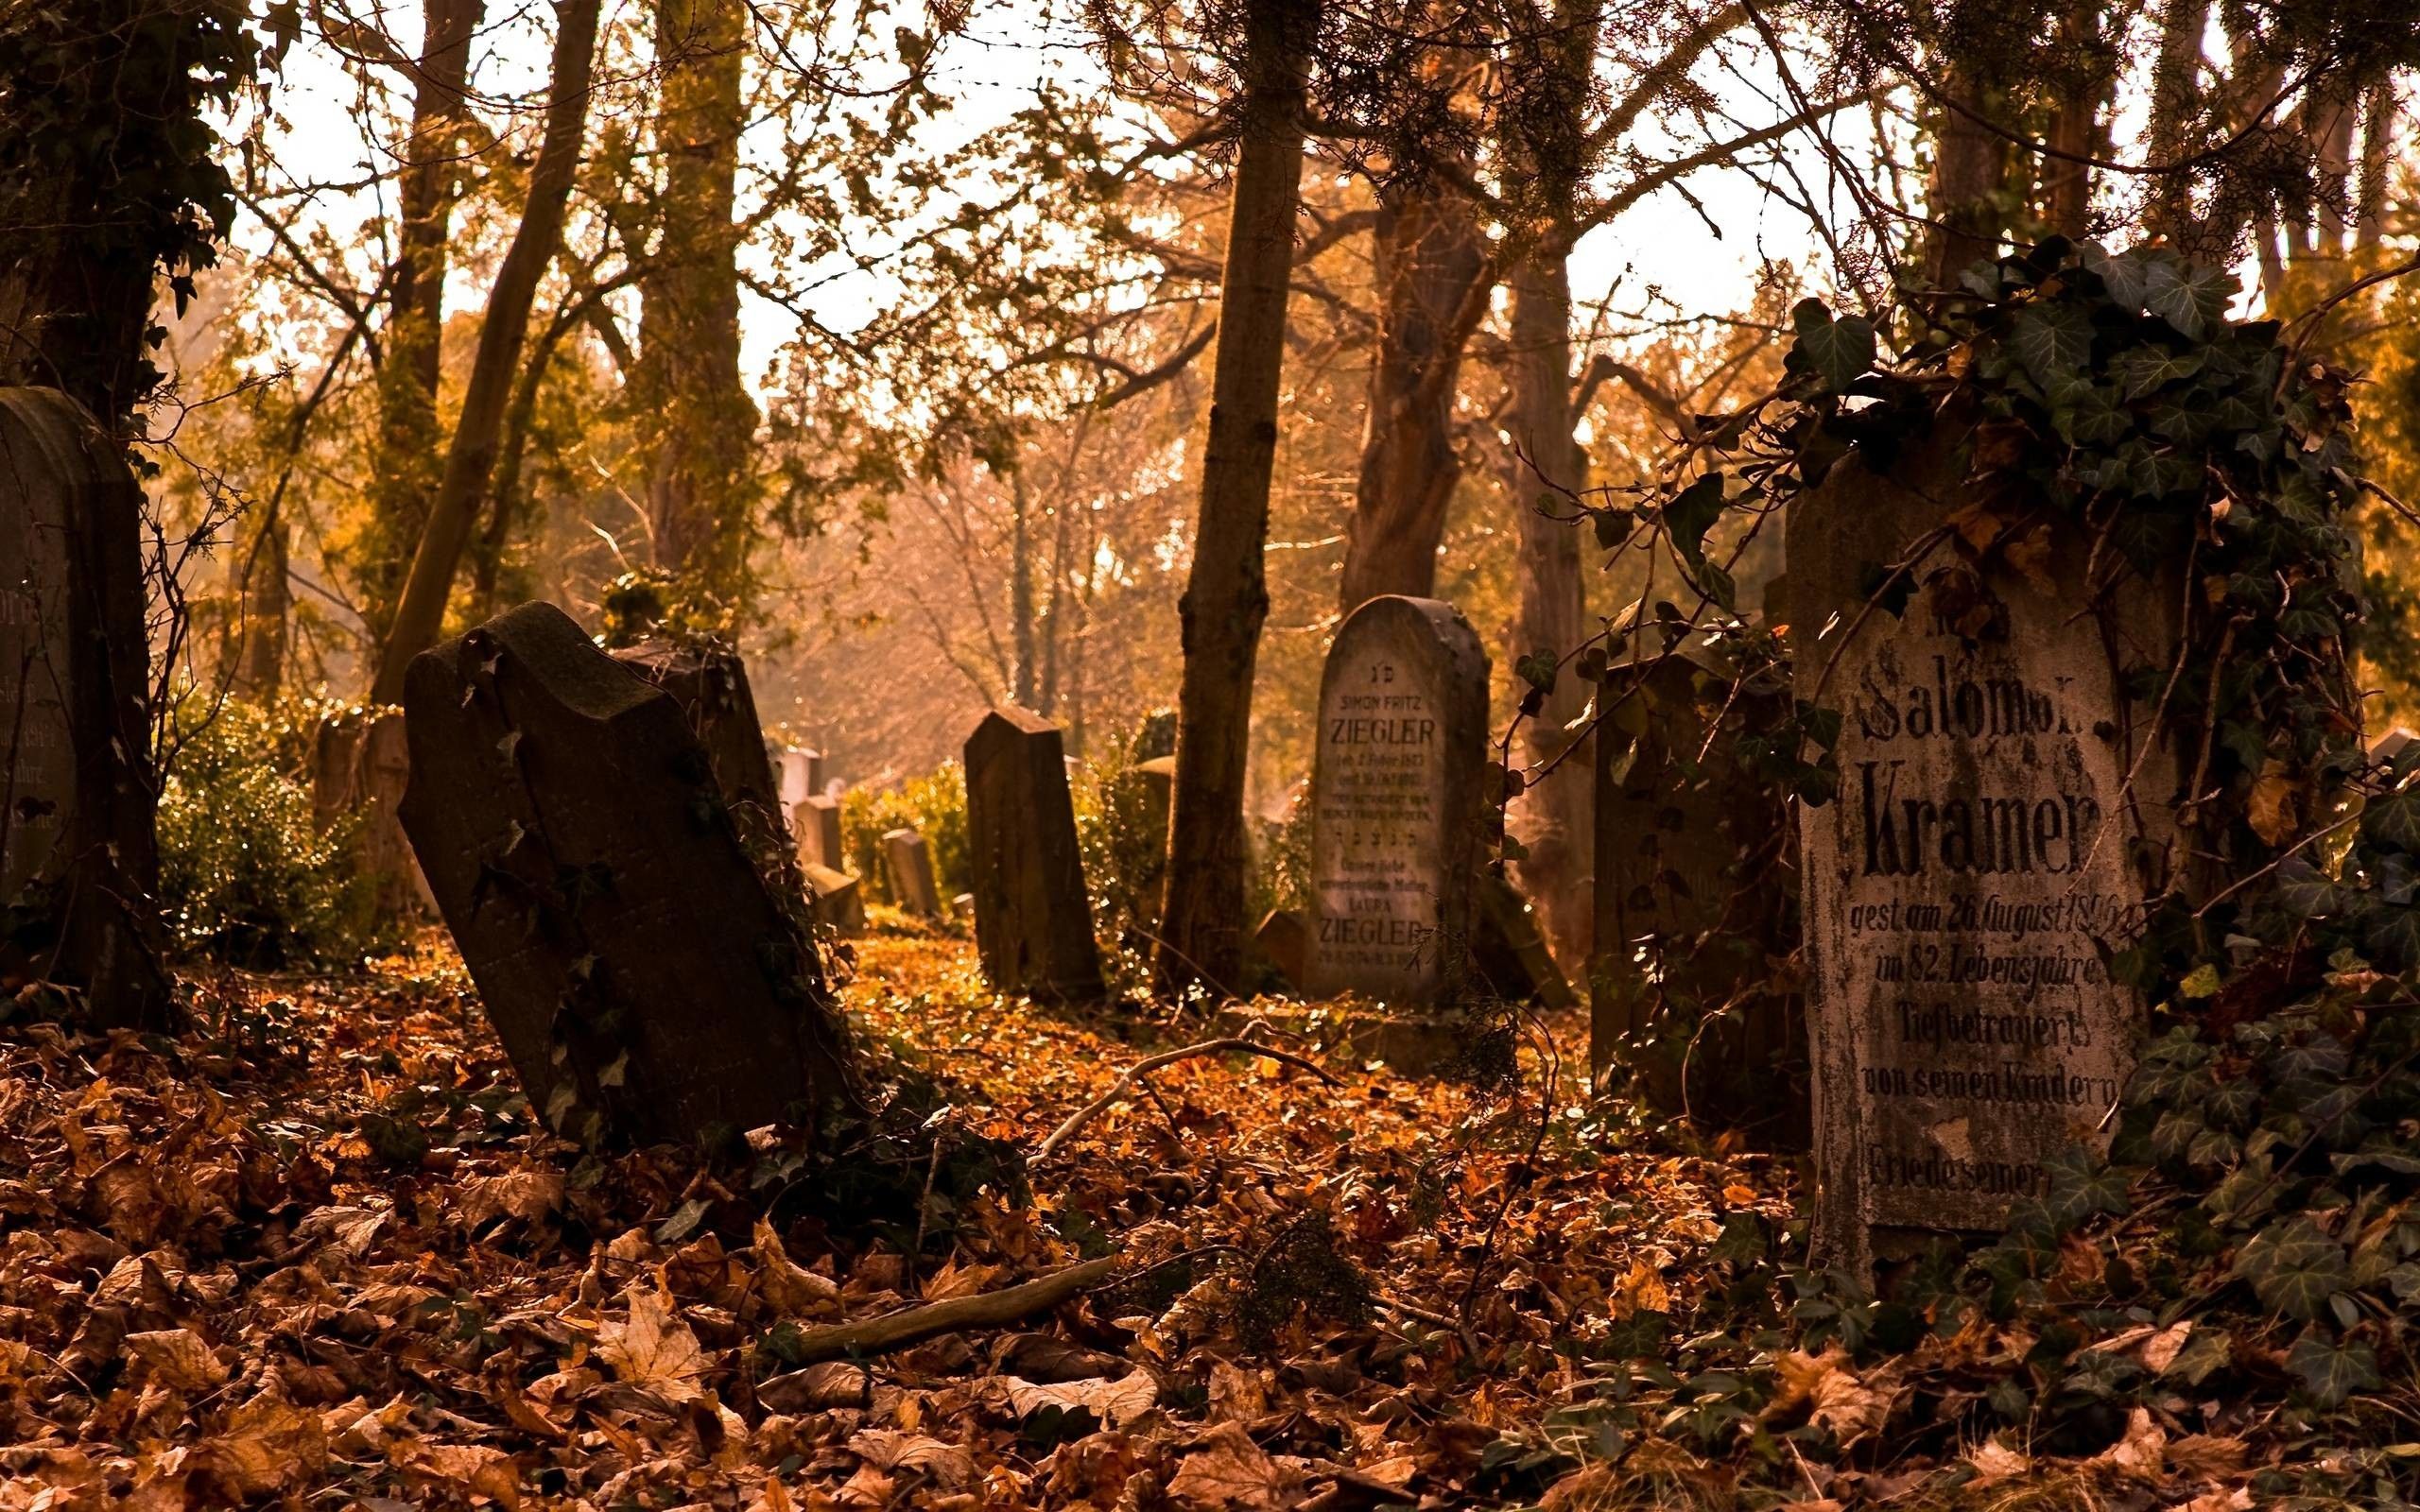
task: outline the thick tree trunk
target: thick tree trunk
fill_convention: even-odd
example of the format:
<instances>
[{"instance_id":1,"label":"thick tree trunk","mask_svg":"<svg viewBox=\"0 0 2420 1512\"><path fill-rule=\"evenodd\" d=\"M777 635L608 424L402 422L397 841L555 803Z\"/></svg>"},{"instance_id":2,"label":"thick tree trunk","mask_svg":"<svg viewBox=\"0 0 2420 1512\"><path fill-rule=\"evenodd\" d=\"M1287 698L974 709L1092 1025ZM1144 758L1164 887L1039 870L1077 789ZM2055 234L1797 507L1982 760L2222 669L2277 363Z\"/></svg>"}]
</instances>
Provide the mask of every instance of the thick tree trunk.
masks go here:
<instances>
[{"instance_id":1,"label":"thick tree trunk","mask_svg":"<svg viewBox=\"0 0 2420 1512\"><path fill-rule=\"evenodd\" d=\"M1460 471L1451 421L1462 352L1456 318L1484 265L1484 249L1467 205L1443 188L1418 193L1380 211L1373 245L1379 301L1377 345L1368 387L1363 447L1340 585L1340 613L1348 615L1367 599L1384 594L1434 595L1438 549Z\"/></svg>"},{"instance_id":2,"label":"thick tree trunk","mask_svg":"<svg viewBox=\"0 0 2420 1512\"><path fill-rule=\"evenodd\" d=\"M427 0L424 8L424 43L414 74L412 115L398 188L400 225L385 336L386 353L377 373L378 428L370 479L377 549L363 565L372 631L388 627L411 545L419 537L439 481L441 437L438 410L451 218L463 179L462 134L472 40L483 17L483 0Z\"/></svg>"},{"instance_id":3,"label":"thick tree trunk","mask_svg":"<svg viewBox=\"0 0 2420 1512\"><path fill-rule=\"evenodd\" d=\"M2099 156L2103 137L2101 115L2115 83L2117 53L2100 39L2100 0L2071 0L2061 14L2059 34L2065 70L2046 142L2054 152L2042 157L2036 191L2049 231L2079 241L2090 233L2091 166L2079 159Z\"/></svg>"},{"instance_id":4,"label":"thick tree trunk","mask_svg":"<svg viewBox=\"0 0 2420 1512\"><path fill-rule=\"evenodd\" d=\"M2361 154L2355 200L2356 222L2354 241L2355 249L2364 250L2377 247L2382 242L2396 105L2395 92L2392 80L2382 78L2369 85L2363 109Z\"/></svg>"},{"instance_id":5,"label":"thick tree trunk","mask_svg":"<svg viewBox=\"0 0 2420 1512\"><path fill-rule=\"evenodd\" d=\"M651 272L643 281L637 397L657 421L648 487L656 563L736 605L745 591L749 464L758 415L742 383L735 196L748 12L738 0L654 0L660 95L654 135L663 164L663 224Z\"/></svg>"},{"instance_id":6,"label":"thick tree trunk","mask_svg":"<svg viewBox=\"0 0 2420 1512\"><path fill-rule=\"evenodd\" d=\"M1586 486L1586 457L1574 438L1568 268L1559 249L1539 252L1514 274L1512 309L1512 422L1520 538L1518 651L1551 650L1559 659L1575 651L1587 633L1581 525L1573 520L1578 496ZM1538 714L1523 726L1525 758L1534 767L1556 765L1525 792L1514 824L1530 853L1518 868L1522 885L1538 908L1555 953L1567 963L1586 960L1593 922L1593 742L1569 730L1588 703L1589 685L1567 669L1558 679Z\"/></svg>"},{"instance_id":7,"label":"thick tree trunk","mask_svg":"<svg viewBox=\"0 0 2420 1512\"><path fill-rule=\"evenodd\" d=\"M1931 223L1926 273L1934 288L1954 287L1961 274L1974 263L1996 256L2000 249L2005 215L1997 198L2005 183L2009 153L2007 141L1987 124L2001 100L1986 67L1973 59L1950 58L1941 86L1949 103L1937 106L1933 116L1934 162L1927 197L1927 215Z\"/></svg>"},{"instance_id":8,"label":"thick tree trunk","mask_svg":"<svg viewBox=\"0 0 2420 1512\"><path fill-rule=\"evenodd\" d=\"M379 704L400 703L404 674L412 657L440 640L450 588L495 465L502 426L538 284L559 246L570 190L580 158L598 23L599 0L562 0L553 52L550 99L524 214L491 290L475 361L439 488L377 667L371 696Z\"/></svg>"},{"instance_id":9,"label":"thick tree trunk","mask_svg":"<svg viewBox=\"0 0 2420 1512\"><path fill-rule=\"evenodd\" d=\"M1173 994L1193 982L1223 993L1239 981L1244 951L1245 797L1253 690L1260 631L1269 608L1263 558L1278 427L1277 411L1300 182L1309 55L1319 28L1319 0L1249 0L1245 81L1209 419L1193 559L1180 608L1184 661L1179 707L1179 759L1171 809L1171 855L1155 972L1163 991Z\"/></svg>"},{"instance_id":10,"label":"thick tree trunk","mask_svg":"<svg viewBox=\"0 0 2420 1512\"><path fill-rule=\"evenodd\" d=\"M2173 163L2186 155L2202 100L2201 75L2209 13L2209 0L2167 0L2162 16L2160 43L2152 72L2148 155L2153 165ZM2192 226L2191 175L2179 171L2156 176L2146 213L2146 231L2173 241L2186 235Z\"/></svg>"}]
</instances>

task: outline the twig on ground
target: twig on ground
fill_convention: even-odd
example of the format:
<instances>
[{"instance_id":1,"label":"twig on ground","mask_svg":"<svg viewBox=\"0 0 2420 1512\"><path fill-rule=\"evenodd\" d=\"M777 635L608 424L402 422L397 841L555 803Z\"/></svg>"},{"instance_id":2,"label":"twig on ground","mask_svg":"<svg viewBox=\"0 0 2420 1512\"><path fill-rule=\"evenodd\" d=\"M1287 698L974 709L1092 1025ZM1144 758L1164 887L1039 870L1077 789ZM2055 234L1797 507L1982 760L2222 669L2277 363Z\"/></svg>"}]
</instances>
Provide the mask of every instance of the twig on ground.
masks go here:
<instances>
[{"instance_id":1,"label":"twig on ground","mask_svg":"<svg viewBox=\"0 0 2420 1512\"><path fill-rule=\"evenodd\" d=\"M1085 1125L1127 1092L1144 1074L1180 1060L1226 1052L1243 1052L1281 1061L1313 1073L1330 1087L1342 1086L1340 1080L1309 1058L1242 1038L1225 1037L1172 1050L1145 1058L1124 1072L1106 1092L1067 1118L1044 1141L1037 1152L1037 1159L1047 1159Z\"/></svg>"},{"instance_id":2,"label":"twig on ground","mask_svg":"<svg viewBox=\"0 0 2420 1512\"><path fill-rule=\"evenodd\" d=\"M1010 1324L1051 1309L1109 1279L1118 1263L1115 1256L1084 1262L1005 1289L918 1306L861 1321L804 1331L798 1335L786 1358L800 1365L838 1358L860 1357L884 1352L944 1334Z\"/></svg>"}]
</instances>

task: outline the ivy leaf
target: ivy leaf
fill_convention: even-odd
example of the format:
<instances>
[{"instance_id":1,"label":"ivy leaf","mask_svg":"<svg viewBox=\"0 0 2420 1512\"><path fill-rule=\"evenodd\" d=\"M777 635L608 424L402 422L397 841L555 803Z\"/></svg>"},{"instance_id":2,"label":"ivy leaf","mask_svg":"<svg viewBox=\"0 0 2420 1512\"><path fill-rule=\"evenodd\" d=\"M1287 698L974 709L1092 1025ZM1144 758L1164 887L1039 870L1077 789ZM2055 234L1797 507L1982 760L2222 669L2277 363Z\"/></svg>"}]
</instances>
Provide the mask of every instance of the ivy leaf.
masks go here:
<instances>
[{"instance_id":1,"label":"ivy leaf","mask_svg":"<svg viewBox=\"0 0 2420 1512\"><path fill-rule=\"evenodd\" d=\"M2082 262L2086 270L2100 278L2109 298L2131 313L2143 309L2147 289L2147 270L2142 259L2135 253L2109 253L2099 243L2087 242L2083 246Z\"/></svg>"},{"instance_id":2,"label":"ivy leaf","mask_svg":"<svg viewBox=\"0 0 2420 1512\"><path fill-rule=\"evenodd\" d=\"M2276 895L2280 906L2299 919L2312 919L2325 917L2341 908L2341 899L2337 885L2308 861L2299 856L2291 856L2282 863L2277 869Z\"/></svg>"},{"instance_id":3,"label":"ivy leaf","mask_svg":"<svg viewBox=\"0 0 2420 1512\"><path fill-rule=\"evenodd\" d=\"M2189 339L2202 340L2221 322L2240 283L2234 275L2213 267L2164 259L2151 264L2146 275L2145 302L2148 309Z\"/></svg>"},{"instance_id":4,"label":"ivy leaf","mask_svg":"<svg viewBox=\"0 0 2420 1512\"><path fill-rule=\"evenodd\" d=\"M2105 446L2124 438L2132 421L2116 390L2083 377L2072 377L2048 389L2052 408L2051 420L2065 440L2075 446Z\"/></svg>"},{"instance_id":5,"label":"ivy leaf","mask_svg":"<svg viewBox=\"0 0 2420 1512\"><path fill-rule=\"evenodd\" d=\"M2331 1297L2347 1285L2350 1273L2342 1246L2303 1216L2274 1222L2247 1241L2235 1262L2234 1274L2250 1282L2264 1306L2302 1321L2316 1317Z\"/></svg>"},{"instance_id":6,"label":"ivy leaf","mask_svg":"<svg viewBox=\"0 0 2420 1512\"><path fill-rule=\"evenodd\" d=\"M2156 344L2132 348L2120 353L2109 363L2109 375L2118 380L2127 400L2138 399L2169 383L2191 377L2201 369L2206 359L2205 352L2198 349L2178 352Z\"/></svg>"},{"instance_id":7,"label":"ivy leaf","mask_svg":"<svg viewBox=\"0 0 2420 1512\"><path fill-rule=\"evenodd\" d=\"M1596 512L1591 523L1599 548L1610 550L1618 548L1630 539L1636 526L1636 511L1627 507L1612 507Z\"/></svg>"},{"instance_id":8,"label":"ivy leaf","mask_svg":"<svg viewBox=\"0 0 2420 1512\"><path fill-rule=\"evenodd\" d=\"M1560 658L1549 648L1540 648L1519 657L1515 664L1515 674L1531 687L1542 692L1550 692L1556 682Z\"/></svg>"},{"instance_id":9,"label":"ivy leaf","mask_svg":"<svg viewBox=\"0 0 2420 1512\"><path fill-rule=\"evenodd\" d=\"M2363 940L2366 947L2401 970L2420 962L2420 905L2401 904L2379 907L2363 929Z\"/></svg>"},{"instance_id":10,"label":"ivy leaf","mask_svg":"<svg viewBox=\"0 0 2420 1512\"><path fill-rule=\"evenodd\" d=\"M1791 314L1797 339L1793 352L1821 381L1824 392L1841 393L1873 367L1876 352L1876 334L1870 322L1858 315L1834 318L1821 301L1809 297L1796 303Z\"/></svg>"},{"instance_id":11,"label":"ivy leaf","mask_svg":"<svg viewBox=\"0 0 2420 1512\"><path fill-rule=\"evenodd\" d=\"M2131 1210L2129 1193L2136 1173L2129 1168L2106 1164L2088 1149L2073 1148L2046 1157L2042 1164L2051 1182L2046 1207L2062 1226L2071 1226L2095 1213L2121 1214Z\"/></svg>"},{"instance_id":12,"label":"ivy leaf","mask_svg":"<svg viewBox=\"0 0 2420 1512\"><path fill-rule=\"evenodd\" d=\"M2035 379L2046 387L2055 380L2083 369L2089 359L2093 336L2091 322L2082 311L2067 302L2036 302L2026 305L2015 318L2009 340L2014 354Z\"/></svg>"},{"instance_id":13,"label":"ivy leaf","mask_svg":"<svg viewBox=\"0 0 2420 1512\"><path fill-rule=\"evenodd\" d=\"M1724 509L1724 472L1717 471L1703 474L1664 506L1664 523L1669 540L1693 570L1703 562L1703 538Z\"/></svg>"},{"instance_id":14,"label":"ivy leaf","mask_svg":"<svg viewBox=\"0 0 2420 1512\"><path fill-rule=\"evenodd\" d=\"M2420 788L2411 788L2367 807L2360 824L2367 836L2375 842L2392 846L2411 853L2420 854Z\"/></svg>"},{"instance_id":15,"label":"ivy leaf","mask_svg":"<svg viewBox=\"0 0 2420 1512\"><path fill-rule=\"evenodd\" d=\"M2340 1344L2325 1336L2324 1330L2313 1328L2305 1332L2288 1352L2287 1365L2301 1380L2315 1403L2323 1407L2337 1407L2358 1392L2375 1391L2381 1385L2374 1351L2366 1344Z\"/></svg>"}]
</instances>

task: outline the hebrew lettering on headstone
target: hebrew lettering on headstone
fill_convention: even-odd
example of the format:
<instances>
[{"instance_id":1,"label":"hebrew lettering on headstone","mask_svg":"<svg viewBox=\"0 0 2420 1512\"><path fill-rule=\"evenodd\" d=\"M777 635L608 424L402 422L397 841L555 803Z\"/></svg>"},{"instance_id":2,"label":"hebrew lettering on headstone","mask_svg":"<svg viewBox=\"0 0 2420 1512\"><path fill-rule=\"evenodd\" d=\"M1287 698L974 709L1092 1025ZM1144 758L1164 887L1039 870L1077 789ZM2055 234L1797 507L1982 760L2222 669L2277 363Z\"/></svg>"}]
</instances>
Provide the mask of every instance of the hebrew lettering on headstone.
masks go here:
<instances>
[{"instance_id":1,"label":"hebrew lettering on headstone","mask_svg":"<svg viewBox=\"0 0 2420 1512\"><path fill-rule=\"evenodd\" d=\"M1472 883L1482 845L1488 662L1475 634L1454 607L1438 600L1389 595L1364 602L1340 627L1323 672L1312 789L1312 935L1304 988L1312 998L1353 992L1408 1005L1438 1003L1470 945Z\"/></svg>"},{"instance_id":2,"label":"hebrew lettering on headstone","mask_svg":"<svg viewBox=\"0 0 2420 1512\"><path fill-rule=\"evenodd\" d=\"M1096 1001L1105 995L1069 787L1062 734L1055 724L1028 711L1008 707L987 713L967 739L963 751L974 922L984 972L995 988L1055 1003Z\"/></svg>"},{"instance_id":3,"label":"hebrew lettering on headstone","mask_svg":"<svg viewBox=\"0 0 2420 1512\"><path fill-rule=\"evenodd\" d=\"M2163 883L2172 828L2173 765L2152 739L2151 711L2125 696L2120 667L2170 664L2175 634L2154 603L2173 609L2176 589L2140 584L2125 612L2094 606L2083 585L2089 542L2056 524L2037 576L1967 562L1940 526L1962 492L1951 424L1884 478L1851 459L1791 508L1789 551L1799 698L1841 712L1838 797L1801 814L1817 1155L1817 1249L1829 1263L1860 1263L1888 1230L1998 1228L2018 1201L2048 1190L2045 1161L2072 1147L2105 1145L2144 1022L2140 995L2112 978L2108 960L2136 940L2143 901ZM1871 602L1876 569L1906 566L1916 588L1899 613Z\"/></svg>"},{"instance_id":4,"label":"hebrew lettering on headstone","mask_svg":"<svg viewBox=\"0 0 2420 1512\"><path fill-rule=\"evenodd\" d=\"M679 702L609 658L558 608L539 602L519 607L414 660L405 685L410 775L399 816L519 1079L549 1125L577 1139L695 1140L787 1119L807 1123L850 1087L842 1032L803 919L761 875L719 794L709 758Z\"/></svg>"}]
</instances>

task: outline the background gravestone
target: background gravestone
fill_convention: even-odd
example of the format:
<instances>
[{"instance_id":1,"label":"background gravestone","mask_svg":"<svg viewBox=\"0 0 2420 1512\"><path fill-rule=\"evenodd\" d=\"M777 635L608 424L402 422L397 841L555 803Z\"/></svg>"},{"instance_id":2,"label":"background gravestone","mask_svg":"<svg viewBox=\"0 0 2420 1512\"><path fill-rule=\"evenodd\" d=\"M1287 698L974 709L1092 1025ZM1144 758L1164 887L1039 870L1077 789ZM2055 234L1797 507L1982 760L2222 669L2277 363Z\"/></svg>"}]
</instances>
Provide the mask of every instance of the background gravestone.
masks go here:
<instances>
[{"instance_id":1,"label":"background gravestone","mask_svg":"<svg viewBox=\"0 0 2420 1512\"><path fill-rule=\"evenodd\" d=\"M170 1016L169 987L149 939L148 908L158 871L147 668L142 657L145 603L137 533L143 499L120 450L78 403L53 388L0 387L0 905L27 908L42 923L0 937L0 975L46 977L82 988L92 1025L162 1027Z\"/></svg>"},{"instance_id":2,"label":"background gravestone","mask_svg":"<svg viewBox=\"0 0 2420 1512\"><path fill-rule=\"evenodd\" d=\"M838 871L846 869L846 856L839 799L826 795L816 795L806 798L792 810L792 824L797 835L799 855L802 863L811 863Z\"/></svg>"},{"instance_id":3,"label":"background gravestone","mask_svg":"<svg viewBox=\"0 0 2420 1512\"><path fill-rule=\"evenodd\" d=\"M1599 695L1596 748L1596 952L1590 966L1592 1072L1599 1083L1617 1070L1629 1073L1632 1093L1664 1112L1755 1131L1771 1146L1803 1147L1807 1137L1806 1041L1803 1002L1792 973L1776 968L1799 942L1790 818L1783 794L1738 765L1737 741L1789 713L1786 696L1737 687L1731 669L1688 636L1667 645L1651 627L1635 660L1607 667Z\"/></svg>"},{"instance_id":4,"label":"background gravestone","mask_svg":"<svg viewBox=\"0 0 2420 1512\"><path fill-rule=\"evenodd\" d=\"M890 830L882 835L884 868L894 904L907 912L927 919L940 918L941 902L929 848L922 835L910 828Z\"/></svg>"},{"instance_id":5,"label":"background gravestone","mask_svg":"<svg viewBox=\"0 0 2420 1512\"><path fill-rule=\"evenodd\" d=\"M522 1086L551 1126L579 1139L692 1140L819 1112L850 1086L841 1030L801 919L760 874L716 789L714 771L679 702L606 657L561 610L542 603L522 606L412 661L405 691L411 777L399 815Z\"/></svg>"},{"instance_id":6,"label":"background gravestone","mask_svg":"<svg viewBox=\"0 0 2420 1512\"><path fill-rule=\"evenodd\" d=\"M1025 709L994 709L980 721L963 747L974 922L984 971L995 988L1057 1003L1096 1001L1106 995L1070 796L1063 739L1057 725Z\"/></svg>"},{"instance_id":7,"label":"background gravestone","mask_svg":"<svg viewBox=\"0 0 2420 1512\"><path fill-rule=\"evenodd\" d=\"M1399 1004L1439 1002L1471 938L1471 895L1483 833L1488 662L1473 630L1453 607L1439 600L1386 595L1364 602L1340 627L1323 671L1312 791L1311 942L1303 988L1314 998L1350 991Z\"/></svg>"},{"instance_id":8,"label":"background gravestone","mask_svg":"<svg viewBox=\"0 0 2420 1512\"><path fill-rule=\"evenodd\" d=\"M790 747L776 747L769 744L768 752L773 765L779 801L786 816L792 814L800 803L823 792L822 757L818 750Z\"/></svg>"},{"instance_id":9,"label":"background gravestone","mask_svg":"<svg viewBox=\"0 0 2420 1512\"><path fill-rule=\"evenodd\" d=\"M2125 698L2119 667L2171 664L2176 585L2127 583L2130 617L2096 608L2084 579L2090 542L2054 526L2042 579L1968 565L1940 526L1964 492L1962 425L1945 418L1887 479L1852 457L1791 507L1788 542L1792 612L1808 632L1796 648L1797 696L1841 712L1838 797L1801 815L1817 1164L1818 1263L1858 1265L1906 1229L1997 1229L2018 1201L2048 1191L2045 1160L2077 1145L2104 1145L2144 1022L2139 995L2111 979L2105 962L2135 940L2141 902L2165 884L2173 828L2174 764L2150 742L2152 713ZM1876 564L1894 566L1927 541L1903 613L1865 610Z\"/></svg>"},{"instance_id":10,"label":"background gravestone","mask_svg":"<svg viewBox=\"0 0 2420 1512\"><path fill-rule=\"evenodd\" d=\"M847 938L862 934L867 924L859 878L809 860L802 868L809 889L814 921L832 929L838 937Z\"/></svg>"}]
</instances>

